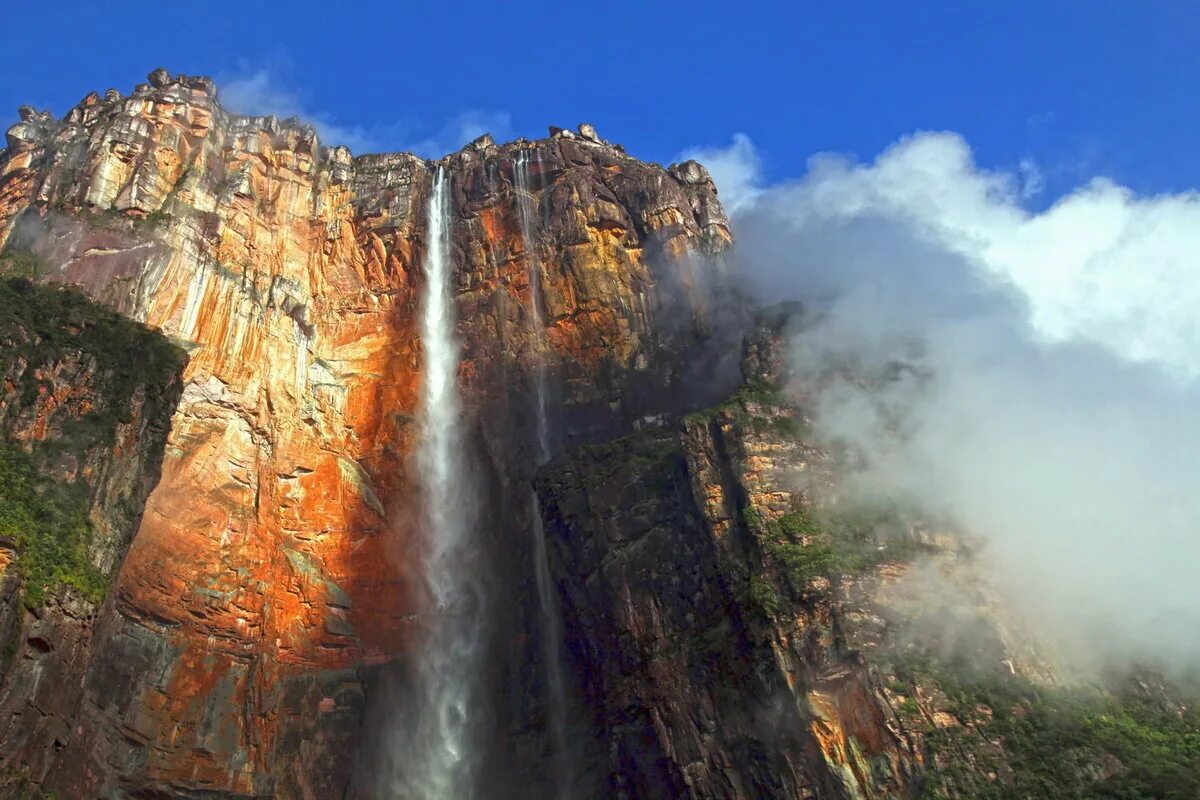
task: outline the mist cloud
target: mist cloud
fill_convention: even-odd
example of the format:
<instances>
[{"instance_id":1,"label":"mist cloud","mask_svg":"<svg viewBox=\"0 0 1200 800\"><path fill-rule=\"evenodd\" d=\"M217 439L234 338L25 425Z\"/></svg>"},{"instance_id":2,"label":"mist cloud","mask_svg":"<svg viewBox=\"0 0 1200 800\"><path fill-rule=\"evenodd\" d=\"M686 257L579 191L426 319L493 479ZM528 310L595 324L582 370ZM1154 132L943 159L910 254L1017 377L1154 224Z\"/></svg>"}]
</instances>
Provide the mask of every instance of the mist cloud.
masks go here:
<instances>
[{"instance_id":1,"label":"mist cloud","mask_svg":"<svg viewBox=\"0 0 1200 800\"><path fill-rule=\"evenodd\" d=\"M1029 164L1012 174L979 169L960 136L927 132L903 139L867 165L829 154L815 157L803 179L780 186L738 185L735 258L767 299L798 298L811 310L792 341L792 365L813 409L819 436L851 447L866 457L853 481L860 490L917 505L983 539L1004 588L1059 643L1110 657L1163 660L1177 666L1200 664L1200 416L1200 247L1200 200L1195 193L1143 198L1106 179L1095 179L1038 213L1026 209L1021 201L1040 190L1039 173ZM758 175L752 145L745 139L726 151L726 165L746 165L740 175Z\"/></svg>"},{"instance_id":2,"label":"mist cloud","mask_svg":"<svg viewBox=\"0 0 1200 800\"><path fill-rule=\"evenodd\" d=\"M315 111L307 106L298 92L284 85L269 69L259 69L224 80L218 84L221 103L227 110L238 114L260 116L273 115L282 119L295 116L315 128L324 144L348 146L354 153L371 152L381 149L383 143L378 131L369 131L361 126L350 126L339 124L328 115Z\"/></svg>"}]
</instances>

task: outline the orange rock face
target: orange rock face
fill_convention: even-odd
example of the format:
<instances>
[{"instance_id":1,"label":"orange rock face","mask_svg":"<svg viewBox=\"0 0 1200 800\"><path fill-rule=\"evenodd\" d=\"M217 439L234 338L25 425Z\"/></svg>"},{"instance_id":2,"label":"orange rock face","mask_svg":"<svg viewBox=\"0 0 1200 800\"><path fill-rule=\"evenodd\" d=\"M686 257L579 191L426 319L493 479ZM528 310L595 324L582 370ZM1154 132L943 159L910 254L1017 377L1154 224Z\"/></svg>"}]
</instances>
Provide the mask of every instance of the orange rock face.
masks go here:
<instances>
[{"instance_id":1,"label":"orange rock face","mask_svg":"<svg viewBox=\"0 0 1200 800\"><path fill-rule=\"evenodd\" d=\"M131 97L88 98L62 121L31 113L11 130L0 160L0 243L38 256L45 281L74 284L102 303L165 334L190 354L158 481L99 621L80 702L57 753L33 779L70 797L117 791L164 797L202 791L231 796L330 797L346 791L374 666L402 661L418 632L415 576L405 570L419 544L419 478L413 466L422 358L417 329L431 164L407 154L353 157L343 148L322 148L311 129L271 118L235 118L220 109L208 80L181 77L138 88ZM501 514L495 539L510 572L519 571L523 506L531 471L529 246L539 251L559 444L617 432L697 391L721 394L720 377L680 358L694 342L714 335L702 322L714 301L709 264L691 257L722 250L730 236L708 175L694 163L670 171L636 161L605 143L562 136L498 147L486 137L451 157L456 295L465 354L461 377L485 494ZM522 147L532 152L537 242L522 242L512 181L513 156ZM520 634L520 620L497 627L498 637Z\"/></svg>"}]
</instances>

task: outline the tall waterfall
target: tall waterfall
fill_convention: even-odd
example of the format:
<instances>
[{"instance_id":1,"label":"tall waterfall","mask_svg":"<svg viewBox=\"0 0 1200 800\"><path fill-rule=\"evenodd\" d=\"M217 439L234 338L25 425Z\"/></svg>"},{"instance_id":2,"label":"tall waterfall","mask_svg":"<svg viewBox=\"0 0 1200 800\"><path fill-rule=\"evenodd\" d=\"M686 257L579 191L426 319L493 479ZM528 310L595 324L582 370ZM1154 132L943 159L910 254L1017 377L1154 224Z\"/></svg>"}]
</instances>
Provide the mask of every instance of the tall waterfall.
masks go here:
<instances>
[{"instance_id":1,"label":"tall waterfall","mask_svg":"<svg viewBox=\"0 0 1200 800\"><path fill-rule=\"evenodd\" d=\"M545 333L542 315L541 271L534 232L532 202L533 198L530 187L528 152L523 150L516 156L514 173L516 182L519 222L522 234L529 277L530 291L530 317L536 351L535 368L535 391L537 442L537 464L542 464L550 458L549 429L546 410L547 368L545 356Z\"/></svg>"},{"instance_id":2,"label":"tall waterfall","mask_svg":"<svg viewBox=\"0 0 1200 800\"><path fill-rule=\"evenodd\" d=\"M392 795L403 800L465 800L475 795L473 761L476 750L476 686L482 641L478 587L474 584L472 499L463 454L461 409L458 391L459 344L455 336L455 312L451 295L450 230L451 217L445 169L438 166L428 207L428 245L424 266L426 282L421 329L425 369L422 399L422 437L418 457L424 492L424 576L428 593L425 638L421 643L411 706L396 727L404 729L393 743L397 765L392 777Z\"/></svg>"},{"instance_id":3,"label":"tall waterfall","mask_svg":"<svg viewBox=\"0 0 1200 800\"><path fill-rule=\"evenodd\" d=\"M547 722L553 748L553 776L557 798L569 797L571 780L571 756L568 751L567 722L567 696L561 648L562 627L554 588L549 570L546 539L538 497L534 492L531 497L535 576L542 623L541 642L547 682ZM537 465L545 463L550 457L550 437L547 416L547 374L545 333L542 315L541 269L537 253L529 173L529 154L523 150L517 154L514 171L517 193L518 213L529 273L530 293L530 321L534 336L535 359L534 368L537 445Z\"/></svg>"}]
</instances>

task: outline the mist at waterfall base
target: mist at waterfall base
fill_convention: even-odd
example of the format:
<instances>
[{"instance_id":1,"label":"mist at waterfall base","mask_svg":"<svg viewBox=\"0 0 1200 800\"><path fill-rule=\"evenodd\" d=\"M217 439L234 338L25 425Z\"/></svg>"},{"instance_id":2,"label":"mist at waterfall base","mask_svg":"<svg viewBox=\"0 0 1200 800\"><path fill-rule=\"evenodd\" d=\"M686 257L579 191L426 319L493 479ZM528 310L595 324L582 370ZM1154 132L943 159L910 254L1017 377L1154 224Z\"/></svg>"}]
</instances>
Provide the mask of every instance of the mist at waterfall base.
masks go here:
<instances>
[{"instance_id":1,"label":"mist at waterfall base","mask_svg":"<svg viewBox=\"0 0 1200 800\"><path fill-rule=\"evenodd\" d=\"M806 308L790 337L790 364L821 439L848 447L862 461L849 483L854 492L920 508L983 540L982 560L1051 655L1098 667L1149 661L1182 673L1200 665L1200 441L1200 194L1144 197L1099 178L1037 212L1025 207L1040 185L1032 164L1010 174L979 169L965 141L956 135L927 133L904 138L867 165L830 155L813 158L803 179L780 185L762 186L753 145L742 136L730 148L688 153L708 164L734 216L735 266L749 275L764 303L792 297Z\"/></svg>"}]
</instances>

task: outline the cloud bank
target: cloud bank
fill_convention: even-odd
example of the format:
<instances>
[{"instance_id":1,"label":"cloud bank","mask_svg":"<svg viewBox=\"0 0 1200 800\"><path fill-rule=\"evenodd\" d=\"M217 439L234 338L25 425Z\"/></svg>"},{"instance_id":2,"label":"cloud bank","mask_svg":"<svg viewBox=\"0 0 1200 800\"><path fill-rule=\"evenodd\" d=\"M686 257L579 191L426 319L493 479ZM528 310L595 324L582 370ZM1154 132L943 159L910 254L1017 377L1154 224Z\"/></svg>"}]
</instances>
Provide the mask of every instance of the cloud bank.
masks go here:
<instances>
[{"instance_id":1,"label":"cloud bank","mask_svg":"<svg viewBox=\"0 0 1200 800\"><path fill-rule=\"evenodd\" d=\"M818 434L866 456L855 485L873 494L916 505L982 538L1006 592L1044 625L1043 636L1079 651L1126 659L1155 659L1177 666L1200 666L1200 661L1200 462L1200 197L1195 192L1146 198L1099 177L1035 214L1021 202L1041 188L1032 164L1010 174L980 169L960 136L927 132L903 139L867 165L829 154L812 158L801 181L763 187L753 146L743 136L718 155L717 185L734 187L736 258L768 299L799 298L810 310L790 352L800 384L810 389Z\"/></svg>"}]
</instances>

